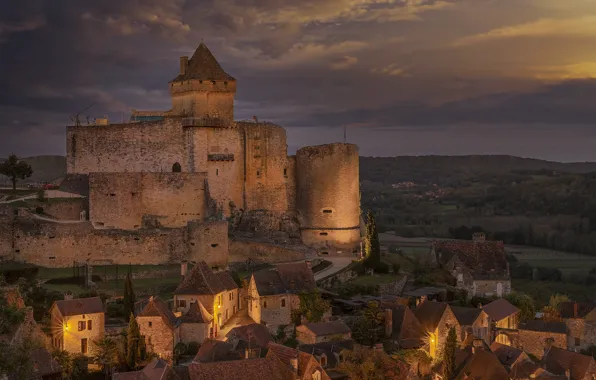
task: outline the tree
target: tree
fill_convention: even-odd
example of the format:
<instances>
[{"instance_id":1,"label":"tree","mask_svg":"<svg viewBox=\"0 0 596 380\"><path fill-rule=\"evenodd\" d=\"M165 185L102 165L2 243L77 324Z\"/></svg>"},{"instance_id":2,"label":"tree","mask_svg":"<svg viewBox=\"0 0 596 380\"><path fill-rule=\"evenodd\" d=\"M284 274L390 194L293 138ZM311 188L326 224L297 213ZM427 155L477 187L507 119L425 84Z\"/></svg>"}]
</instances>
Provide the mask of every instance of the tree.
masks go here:
<instances>
[{"instance_id":1,"label":"tree","mask_svg":"<svg viewBox=\"0 0 596 380\"><path fill-rule=\"evenodd\" d=\"M13 333L25 320L25 313L14 304L10 304L0 288L0 337L6 334L10 335L8 341L0 340L0 378L4 375L11 379L20 380L28 379L33 370L33 363L31 359L30 353L34 346L33 342L27 334L20 339L10 343Z\"/></svg>"},{"instance_id":2,"label":"tree","mask_svg":"<svg viewBox=\"0 0 596 380\"><path fill-rule=\"evenodd\" d=\"M109 338L106 337L93 341L96 346L96 353L93 358L94 362L99 365L108 379L111 375L113 367L118 364L118 346L116 342Z\"/></svg>"},{"instance_id":3,"label":"tree","mask_svg":"<svg viewBox=\"0 0 596 380\"><path fill-rule=\"evenodd\" d=\"M18 179L23 179L31 177L33 171L30 165L23 161L18 159L17 155L11 154L5 162L0 163L0 173L10 178L12 182L14 192L16 189L16 183Z\"/></svg>"},{"instance_id":4,"label":"tree","mask_svg":"<svg viewBox=\"0 0 596 380\"><path fill-rule=\"evenodd\" d=\"M129 317L129 323L127 332L126 361L127 365L130 370L135 370L140 362L144 359L145 349L145 345L140 333L140 329L138 324L132 312Z\"/></svg>"},{"instance_id":5,"label":"tree","mask_svg":"<svg viewBox=\"0 0 596 380\"><path fill-rule=\"evenodd\" d=\"M132 275L130 267L129 268L125 280L124 292L123 299L125 310L127 323L132 315L134 320L134 307L136 300L133 286L132 281Z\"/></svg>"},{"instance_id":6,"label":"tree","mask_svg":"<svg viewBox=\"0 0 596 380\"><path fill-rule=\"evenodd\" d=\"M324 314L326 312L330 309L330 303L322 298L317 289L311 292L304 292L304 291L299 294L300 302L300 306L297 311L301 317L304 317L310 322L316 323L321 321Z\"/></svg>"},{"instance_id":7,"label":"tree","mask_svg":"<svg viewBox=\"0 0 596 380\"><path fill-rule=\"evenodd\" d=\"M70 355L67 351L61 350L57 350L52 353L53 358L59 363L62 369L62 380L80 380L85 379L88 371L87 370L86 358L82 356L76 356Z\"/></svg>"},{"instance_id":8,"label":"tree","mask_svg":"<svg viewBox=\"0 0 596 380\"><path fill-rule=\"evenodd\" d=\"M455 359L457 344L457 335L454 327L451 327L448 334L445 344L443 355L443 374L445 380L451 380L455 378L456 374L456 364Z\"/></svg>"},{"instance_id":9,"label":"tree","mask_svg":"<svg viewBox=\"0 0 596 380\"><path fill-rule=\"evenodd\" d=\"M357 318L352 327L352 335L355 341L361 344L373 346L381 339L384 332L382 326L384 326L384 313L377 302L373 301L368 303L367 307L359 318Z\"/></svg>"},{"instance_id":10,"label":"tree","mask_svg":"<svg viewBox=\"0 0 596 380\"><path fill-rule=\"evenodd\" d=\"M374 215L371 210L367 214L366 230L366 234L364 238L364 249L365 259L364 263L366 267L371 268L377 267L381 260L380 253L380 245L376 223Z\"/></svg>"},{"instance_id":11,"label":"tree","mask_svg":"<svg viewBox=\"0 0 596 380\"><path fill-rule=\"evenodd\" d=\"M400 380L406 378L408 370L408 365L404 362L393 359L386 354L381 350L375 350L368 348L357 346L350 352L343 351L344 359L338 368L342 372L348 375L349 380Z\"/></svg>"},{"instance_id":12,"label":"tree","mask_svg":"<svg viewBox=\"0 0 596 380\"><path fill-rule=\"evenodd\" d=\"M519 319L521 323L522 322L534 319L536 313L534 301L528 294L517 292L512 292L504 298L513 305L520 309Z\"/></svg>"}]
</instances>

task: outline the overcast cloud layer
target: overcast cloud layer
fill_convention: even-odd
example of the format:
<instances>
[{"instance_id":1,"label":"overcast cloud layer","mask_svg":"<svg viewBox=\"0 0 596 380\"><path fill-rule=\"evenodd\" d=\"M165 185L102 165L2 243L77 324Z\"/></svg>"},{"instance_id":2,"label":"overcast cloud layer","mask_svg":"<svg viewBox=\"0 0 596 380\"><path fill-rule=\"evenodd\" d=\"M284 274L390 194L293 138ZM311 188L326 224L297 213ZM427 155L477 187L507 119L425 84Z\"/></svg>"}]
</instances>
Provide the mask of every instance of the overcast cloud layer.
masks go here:
<instances>
[{"instance_id":1,"label":"overcast cloud layer","mask_svg":"<svg viewBox=\"0 0 596 380\"><path fill-rule=\"evenodd\" d=\"M596 49L596 1L588 0L112 0L23 0L0 2L0 157L12 152L22 155L64 154L64 128L71 116L93 104L83 117L109 116L113 120L128 119L131 108L167 110L171 106L166 83L177 75L179 55L191 55L203 38L226 71L237 78L236 119L256 117L287 126L290 152L303 145L341 141L346 126L348 140L359 144L363 155L472 154L509 154L565 161L596 160Z\"/></svg>"}]
</instances>

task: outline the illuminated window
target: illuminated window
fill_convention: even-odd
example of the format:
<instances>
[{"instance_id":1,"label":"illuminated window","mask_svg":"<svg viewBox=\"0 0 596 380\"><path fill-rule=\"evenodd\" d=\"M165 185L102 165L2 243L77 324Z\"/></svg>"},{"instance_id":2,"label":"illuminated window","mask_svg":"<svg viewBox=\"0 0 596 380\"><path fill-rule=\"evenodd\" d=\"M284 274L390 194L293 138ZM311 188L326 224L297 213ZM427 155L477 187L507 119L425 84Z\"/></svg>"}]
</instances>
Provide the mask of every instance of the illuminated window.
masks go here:
<instances>
[{"instance_id":1,"label":"illuminated window","mask_svg":"<svg viewBox=\"0 0 596 380\"><path fill-rule=\"evenodd\" d=\"M87 323L87 328L88 330L92 330L92 320L88 320Z\"/></svg>"},{"instance_id":2,"label":"illuminated window","mask_svg":"<svg viewBox=\"0 0 596 380\"><path fill-rule=\"evenodd\" d=\"M321 372L317 370L312 374L312 380L321 380Z\"/></svg>"}]
</instances>

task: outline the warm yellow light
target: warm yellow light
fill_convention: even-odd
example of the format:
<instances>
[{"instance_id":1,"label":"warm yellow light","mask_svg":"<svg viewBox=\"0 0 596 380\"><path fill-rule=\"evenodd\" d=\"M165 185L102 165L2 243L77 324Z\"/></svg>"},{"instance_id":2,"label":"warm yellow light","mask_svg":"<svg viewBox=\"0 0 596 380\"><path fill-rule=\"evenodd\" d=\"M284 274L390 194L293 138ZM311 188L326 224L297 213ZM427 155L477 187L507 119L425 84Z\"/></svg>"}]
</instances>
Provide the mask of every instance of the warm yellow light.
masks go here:
<instances>
[{"instance_id":1,"label":"warm yellow light","mask_svg":"<svg viewBox=\"0 0 596 380\"><path fill-rule=\"evenodd\" d=\"M218 305L218 308L221 308L221 305Z\"/></svg>"},{"instance_id":2,"label":"warm yellow light","mask_svg":"<svg viewBox=\"0 0 596 380\"><path fill-rule=\"evenodd\" d=\"M67 332L68 328L68 325L66 324L64 326L64 328Z\"/></svg>"},{"instance_id":3,"label":"warm yellow light","mask_svg":"<svg viewBox=\"0 0 596 380\"><path fill-rule=\"evenodd\" d=\"M431 342L435 343L433 342L435 341L434 338L431 338Z\"/></svg>"}]
</instances>

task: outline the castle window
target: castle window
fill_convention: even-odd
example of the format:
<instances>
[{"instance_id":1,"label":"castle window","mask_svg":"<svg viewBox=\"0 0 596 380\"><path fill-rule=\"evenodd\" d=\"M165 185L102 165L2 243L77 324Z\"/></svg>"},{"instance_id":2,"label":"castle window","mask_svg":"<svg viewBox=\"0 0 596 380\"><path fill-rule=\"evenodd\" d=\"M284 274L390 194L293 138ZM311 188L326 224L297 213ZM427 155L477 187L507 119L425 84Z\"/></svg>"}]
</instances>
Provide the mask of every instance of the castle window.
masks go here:
<instances>
[{"instance_id":1,"label":"castle window","mask_svg":"<svg viewBox=\"0 0 596 380\"><path fill-rule=\"evenodd\" d=\"M181 308L185 308L186 306L186 300L178 300L178 307Z\"/></svg>"},{"instance_id":2,"label":"castle window","mask_svg":"<svg viewBox=\"0 0 596 380\"><path fill-rule=\"evenodd\" d=\"M150 322L152 321L148 322L148 327L152 327L152 322Z\"/></svg>"},{"instance_id":3,"label":"castle window","mask_svg":"<svg viewBox=\"0 0 596 380\"><path fill-rule=\"evenodd\" d=\"M283 174L286 178L287 176L287 168L284 168L283 170Z\"/></svg>"},{"instance_id":4,"label":"castle window","mask_svg":"<svg viewBox=\"0 0 596 380\"><path fill-rule=\"evenodd\" d=\"M57 257L54 256L50 256L49 259L51 260L53 260Z\"/></svg>"},{"instance_id":5,"label":"castle window","mask_svg":"<svg viewBox=\"0 0 596 380\"><path fill-rule=\"evenodd\" d=\"M219 245L217 243L213 243L212 245L211 243L211 247L215 248Z\"/></svg>"},{"instance_id":6,"label":"castle window","mask_svg":"<svg viewBox=\"0 0 596 380\"><path fill-rule=\"evenodd\" d=\"M320 253L323 255L327 255L330 253L326 251L324 251Z\"/></svg>"},{"instance_id":7,"label":"castle window","mask_svg":"<svg viewBox=\"0 0 596 380\"><path fill-rule=\"evenodd\" d=\"M111 195L112 197L117 195L114 193L110 193L110 197Z\"/></svg>"},{"instance_id":8,"label":"castle window","mask_svg":"<svg viewBox=\"0 0 596 380\"><path fill-rule=\"evenodd\" d=\"M216 168L216 176L220 175L219 174L219 170L220 169Z\"/></svg>"},{"instance_id":9,"label":"castle window","mask_svg":"<svg viewBox=\"0 0 596 380\"><path fill-rule=\"evenodd\" d=\"M328 233L326 232L322 232L318 235L323 236L328 236Z\"/></svg>"},{"instance_id":10,"label":"castle window","mask_svg":"<svg viewBox=\"0 0 596 380\"><path fill-rule=\"evenodd\" d=\"M182 170L180 163L176 162L172 165L172 172L181 172Z\"/></svg>"},{"instance_id":11,"label":"castle window","mask_svg":"<svg viewBox=\"0 0 596 380\"><path fill-rule=\"evenodd\" d=\"M333 211L329 209L325 209L324 208L323 213L327 214L331 214Z\"/></svg>"},{"instance_id":12,"label":"castle window","mask_svg":"<svg viewBox=\"0 0 596 380\"><path fill-rule=\"evenodd\" d=\"M256 173L257 177L260 177L261 173L260 174L260 169L257 169Z\"/></svg>"},{"instance_id":13,"label":"castle window","mask_svg":"<svg viewBox=\"0 0 596 380\"><path fill-rule=\"evenodd\" d=\"M281 307L286 307L286 301L287 300L283 299L281 301Z\"/></svg>"}]
</instances>

